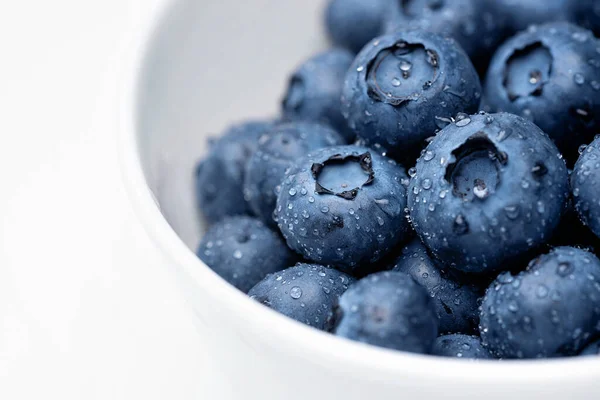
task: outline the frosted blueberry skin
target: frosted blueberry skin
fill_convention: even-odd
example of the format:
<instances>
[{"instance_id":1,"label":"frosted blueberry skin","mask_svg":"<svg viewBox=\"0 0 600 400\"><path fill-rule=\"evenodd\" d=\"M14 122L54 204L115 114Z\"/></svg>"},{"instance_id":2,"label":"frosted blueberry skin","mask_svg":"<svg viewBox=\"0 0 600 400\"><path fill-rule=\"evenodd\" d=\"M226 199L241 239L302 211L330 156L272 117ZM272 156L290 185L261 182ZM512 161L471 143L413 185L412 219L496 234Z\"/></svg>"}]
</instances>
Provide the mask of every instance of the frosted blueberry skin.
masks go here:
<instances>
[{"instance_id":1,"label":"frosted blueberry skin","mask_svg":"<svg viewBox=\"0 0 600 400\"><path fill-rule=\"evenodd\" d=\"M276 311L299 322L321 330L328 331L332 329L335 314L334 310L340 297L355 280L343 273L321 265L300 263L295 266L269 275L250 290L248 294L251 298Z\"/></svg>"},{"instance_id":2,"label":"frosted blueberry skin","mask_svg":"<svg viewBox=\"0 0 600 400\"><path fill-rule=\"evenodd\" d=\"M325 25L330 38L335 45L346 48L354 53L358 53L365 44L381 33L385 14L388 8L390 0L330 0L325 13Z\"/></svg>"},{"instance_id":3,"label":"frosted blueberry skin","mask_svg":"<svg viewBox=\"0 0 600 400\"><path fill-rule=\"evenodd\" d=\"M577 214L582 222L598 237L600 237L600 204L597 203L600 198L600 138L593 141L590 145L582 149L581 155L574 168L571 178L571 185L575 208Z\"/></svg>"},{"instance_id":4,"label":"frosted blueberry skin","mask_svg":"<svg viewBox=\"0 0 600 400\"><path fill-rule=\"evenodd\" d=\"M353 141L355 137L354 133L349 129L345 120L341 113L341 94L345 76L354 59L354 55L347 50L339 49L333 49L316 55L305 62L294 71L290 79L286 93L282 102L282 112L285 120L296 121L319 122L330 126L340 133L345 139L345 144Z\"/></svg>"},{"instance_id":5,"label":"frosted blueberry skin","mask_svg":"<svg viewBox=\"0 0 600 400\"><path fill-rule=\"evenodd\" d=\"M459 112L477 112L480 103L481 87L477 73L467 55L454 40L432 33L419 30L398 32L379 37L368 43L358 55L347 74L342 95L342 113L347 120L349 126L365 144L398 160L408 163L412 163L426 144L426 140L441 128L440 123L451 118Z\"/></svg>"},{"instance_id":6,"label":"frosted blueberry skin","mask_svg":"<svg viewBox=\"0 0 600 400\"><path fill-rule=\"evenodd\" d=\"M253 121L230 127L223 135L210 145L209 152L198 164L195 171L195 184L196 202L205 220L211 224L216 222L227 216L250 214L250 208L244 198L243 187L246 164L258 146L259 138L272 127L274 123Z\"/></svg>"},{"instance_id":7,"label":"frosted blueberry skin","mask_svg":"<svg viewBox=\"0 0 600 400\"><path fill-rule=\"evenodd\" d=\"M524 271L515 276L508 273L502 273L487 291L482 305L480 333L484 344L489 351L499 358L539 358L569 356L576 355L596 336L600 333L600 260L594 255L586 251L570 247L559 247L546 254L534 259Z\"/></svg>"},{"instance_id":8,"label":"frosted blueberry skin","mask_svg":"<svg viewBox=\"0 0 600 400\"><path fill-rule=\"evenodd\" d=\"M245 293L268 274L281 270L293 264L297 258L295 254L289 250L282 239L259 220L246 216L236 216L225 218L209 228L201 241L197 250L198 257L207 264L207 266L228 282Z\"/></svg>"},{"instance_id":9,"label":"frosted blueberry skin","mask_svg":"<svg viewBox=\"0 0 600 400\"><path fill-rule=\"evenodd\" d=\"M492 355L483 346L480 337L460 334L453 334L438 337L433 346L432 354L435 355L444 357L470 359L472 360L479 359L493 359Z\"/></svg>"},{"instance_id":10,"label":"frosted blueberry skin","mask_svg":"<svg viewBox=\"0 0 600 400\"><path fill-rule=\"evenodd\" d=\"M493 12L487 0L391 0L386 14L384 26L385 32L389 33L401 30L420 29L440 34L455 39L465 51L479 70L485 70L493 51L504 38L506 21L502 14Z\"/></svg>"},{"instance_id":11,"label":"frosted blueberry skin","mask_svg":"<svg viewBox=\"0 0 600 400\"><path fill-rule=\"evenodd\" d=\"M298 160L286 173L277 202L275 214L278 225L289 246L307 259L321 264L334 265L351 273L356 268L375 263L406 239L410 231L409 223L405 217L407 177L404 168L392 160L374 153L371 149L358 146L337 146L318 150Z\"/></svg>"},{"instance_id":12,"label":"frosted blueberry skin","mask_svg":"<svg viewBox=\"0 0 600 400\"><path fill-rule=\"evenodd\" d=\"M571 167L578 157L577 149L580 145L589 143L600 129L600 54L597 50L600 46L600 42L589 31L568 23L553 23L531 28L518 34L507 41L498 49L490 64L485 83L483 105L484 110L494 112L504 111L523 116L536 124L554 140Z\"/></svg>"},{"instance_id":13,"label":"frosted blueberry skin","mask_svg":"<svg viewBox=\"0 0 600 400\"><path fill-rule=\"evenodd\" d=\"M425 290L406 274L395 272L382 272L364 278L353 285L341 296L339 303L337 321L333 332L338 336L365 343L382 347L404 351L425 354L430 352L438 333L437 324L437 319L431 299Z\"/></svg>"},{"instance_id":14,"label":"frosted blueberry skin","mask_svg":"<svg viewBox=\"0 0 600 400\"><path fill-rule=\"evenodd\" d=\"M455 122L447 126L432 140L419 160L408 190L408 206L413 227L433 255L447 266L466 272L483 273L512 269L526 263L530 253L550 240L566 207L569 190L567 168L555 145L538 127L523 118L510 114L497 114L459 115Z\"/></svg>"},{"instance_id":15,"label":"frosted blueberry skin","mask_svg":"<svg viewBox=\"0 0 600 400\"><path fill-rule=\"evenodd\" d=\"M276 228L276 224L273 218L277 196L286 170L292 166L295 160L314 150L335 145L342 145L346 142L337 132L325 125L303 122L296 122L277 125L266 131L258 140L258 147L250 158L246 167L244 182L244 198L248 203L253 213L269 226Z\"/></svg>"},{"instance_id":16,"label":"frosted blueberry skin","mask_svg":"<svg viewBox=\"0 0 600 400\"><path fill-rule=\"evenodd\" d=\"M425 247L417 237L407 245L393 263L392 271L405 273L412 277L415 281L425 288L432 299L439 322L439 331L444 334L453 333L474 333L478 331L479 317L479 301L483 294L483 290L471 282L469 278L442 265L429 254Z\"/></svg>"}]
</instances>

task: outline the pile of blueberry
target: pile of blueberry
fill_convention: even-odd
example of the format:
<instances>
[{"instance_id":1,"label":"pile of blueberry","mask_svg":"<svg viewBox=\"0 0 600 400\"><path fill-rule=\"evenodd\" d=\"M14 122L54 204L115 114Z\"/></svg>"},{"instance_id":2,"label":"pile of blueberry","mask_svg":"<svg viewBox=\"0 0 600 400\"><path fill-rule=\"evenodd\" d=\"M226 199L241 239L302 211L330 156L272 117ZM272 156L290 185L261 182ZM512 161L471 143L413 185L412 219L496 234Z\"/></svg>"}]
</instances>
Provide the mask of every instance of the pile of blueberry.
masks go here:
<instances>
[{"instance_id":1,"label":"pile of blueberry","mask_svg":"<svg viewBox=\"0 0 600 400\"><path fill-rule=\"evenodd\" d=\"M326 10L326 24L335 48L310 58L292 74L277 120L237 124L211 145L210 153L199 164L195 174L197 203L210 226L196 254L219 275L258 302L307 325L349 339L393 349L442 356L485 359L538 358L598 354L600 350L600 261L595 254L600 250L600 137L600 68L600 10L599 0L332 0Z\"/></svg>"}]
</instances>

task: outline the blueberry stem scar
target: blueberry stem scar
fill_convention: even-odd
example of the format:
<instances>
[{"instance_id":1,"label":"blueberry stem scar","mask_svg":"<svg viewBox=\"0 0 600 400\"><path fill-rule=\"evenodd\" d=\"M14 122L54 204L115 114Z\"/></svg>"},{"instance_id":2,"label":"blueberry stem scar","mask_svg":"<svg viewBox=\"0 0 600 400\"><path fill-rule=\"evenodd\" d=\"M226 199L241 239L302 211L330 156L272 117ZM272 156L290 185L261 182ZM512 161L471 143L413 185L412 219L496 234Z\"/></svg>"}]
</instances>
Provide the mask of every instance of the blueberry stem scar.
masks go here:
<instances>
[{"instance_id":1,"label":"blueberry stem scar","mask_svg":"<svg viewBox=\"0 0 600 400\"><path fill-rule=\"evenodd\" d=\"M311 168L312 175L315 180L315 193L320 194L328 194L337 196L349 200L354 200L362 187L370 184L374 181L375 177L374 171L372 165L372 158L370 152L366 152L359 155L349 155L344 157L340 154L335 154L323 163L314 163ZM339 192L335 192L322 186L318 180L320 174L326 166L328 164L336 163L336 164L348 162L357 162L361 168L368 176L367 180L361 185L350 190Z\"/></svg>"}]
</instances>

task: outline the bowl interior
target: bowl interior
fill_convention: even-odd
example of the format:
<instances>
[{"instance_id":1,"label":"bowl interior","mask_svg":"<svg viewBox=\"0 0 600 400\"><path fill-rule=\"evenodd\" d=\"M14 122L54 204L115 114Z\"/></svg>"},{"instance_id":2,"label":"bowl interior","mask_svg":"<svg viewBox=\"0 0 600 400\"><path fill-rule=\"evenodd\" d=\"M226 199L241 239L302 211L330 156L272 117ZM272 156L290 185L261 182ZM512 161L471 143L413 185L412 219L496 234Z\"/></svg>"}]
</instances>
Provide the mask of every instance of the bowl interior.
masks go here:
<instances>
[{"instance_id":1,"label":"bowl interior","mask_svg":"<svg viewBox=\"0 0 600 400\"><path fill-rule=\"evenodd\" d=\"M278 0L210 0L172 0L153 37L142 40L151 40L138 77L134 117L137 150L145 178L165 219L188 247L194 251L204 228L194 202L193 172L196 164L206 151L207 138L219 134L229 125L238 121L276 116L289 72L304 59L327 46L321 22L325 0L282 1ZM577 359L473 364L374 348L335 338L291 321L253 302L224 284L203 285L219 295L229 314L246 322L250 332L233 332L238 334L258 332L265 345L285 354L294 348L294 356L300 359L309 354L315 361L315 373L330 372L338 377L354 377L357 381L385 382L396 398L397 385L412 384L419 390L430 386L431 375L443 387L455 384L474 395L463 398L476 398L492 384L500 384L506 391L542 395L541 385L549 385L558 398L570 398L574 387L581 393L598 393L598 361ZM186 266L191 275L190 293L203 284L201 262L185 250L163 223L145 189L139 192L135 188L141 178L131 172L139 170L136 157L124 154L137 165L126 168L132 181L127 183L143 222L161 247L168 253L172 262ZM508 398L500 391L490 398ZM369 386L376 389L382 385Z\"/></svg>"},{"instance_id":2,"label":"bowl interior","mask_svg":"<svg viewBox=\"0 0 600 400\"><path fill-rule=\"evenodd\" d=\"M324 0L283 1L275 0L254 0L249 2L236 0L215 1L178 1L173 5L157 33L147 56L142 76L138 111L139 143L143 167L147 181L165 218L187 246L193 249L197 246L203 227L194 203L193 182L194 166L207 150L207 138L218 135L230 124L248 119L276 116L288 76L295 66L308 56L327 46L321 23Z\"/></svg>"}]
</instances>

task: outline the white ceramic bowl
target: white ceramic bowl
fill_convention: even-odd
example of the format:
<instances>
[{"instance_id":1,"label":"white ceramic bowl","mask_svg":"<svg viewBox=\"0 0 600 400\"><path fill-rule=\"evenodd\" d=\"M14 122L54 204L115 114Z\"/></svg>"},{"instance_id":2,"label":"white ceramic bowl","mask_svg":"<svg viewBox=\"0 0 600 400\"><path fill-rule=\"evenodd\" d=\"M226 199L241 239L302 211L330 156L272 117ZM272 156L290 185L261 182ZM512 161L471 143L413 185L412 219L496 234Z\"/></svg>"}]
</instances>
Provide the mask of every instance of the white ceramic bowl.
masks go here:
<instances>
[{"instance_id":1,"label":"white ceramic bowl","mask_svg":"<svg viewBox=\"0 0 600 400\"><path fill-rule=\"evenodd\" d=\"M134 35L130 50L123 59L126 71L123 87L121 150L125 184L139 219L155 242L157 254L167 267L175 271L185 295L194 310L201 340L206 341L220 373L229 378L236 398L275 400L338 399L342 400L436 398L487 399L600 399L600 358L579 358L555 360L510 362L470 362L389 351L343 340L296 323L252 301L222 280L195 256L193 251L202 230L193 202L193 165L204 152L206 136L219 132L233 121L276 114L288 72L306 56L326 45L321 26L322 0L209 0L169 1L163 0L150 21L145 21Z\"/></svg>"}]
</instances>

